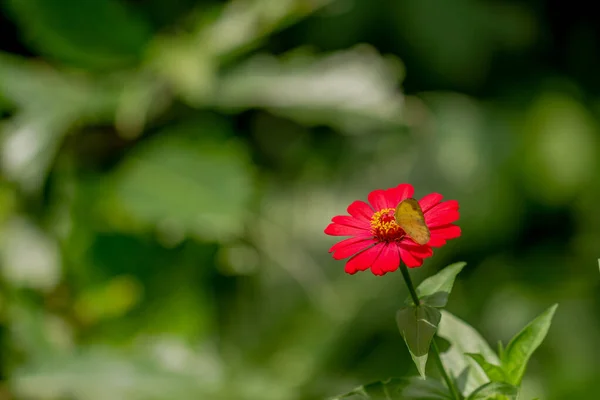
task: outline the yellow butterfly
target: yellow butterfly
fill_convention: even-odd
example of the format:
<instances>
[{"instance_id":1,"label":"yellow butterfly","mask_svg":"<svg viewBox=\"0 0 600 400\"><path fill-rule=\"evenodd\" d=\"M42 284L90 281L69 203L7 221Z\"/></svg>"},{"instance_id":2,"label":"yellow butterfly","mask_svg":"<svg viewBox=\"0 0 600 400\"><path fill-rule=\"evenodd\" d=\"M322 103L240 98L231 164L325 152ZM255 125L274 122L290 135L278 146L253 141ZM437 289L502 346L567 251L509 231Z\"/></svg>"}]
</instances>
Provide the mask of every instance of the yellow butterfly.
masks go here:
<instances>
[{"instance_id":1,"label":"yellow butterfly","mask_svg":"<svg viewBox=\"0 0 600 400\"><path fill-rule=\"evenodd\" d=\"M426 224L422 209L417 201L413 198L407 198L398 204L395 211L395 218L396 222L406 233L410 238L414 240L417 244L424 245L430 241L430 232Z\"/></svg>"}]
</instances>

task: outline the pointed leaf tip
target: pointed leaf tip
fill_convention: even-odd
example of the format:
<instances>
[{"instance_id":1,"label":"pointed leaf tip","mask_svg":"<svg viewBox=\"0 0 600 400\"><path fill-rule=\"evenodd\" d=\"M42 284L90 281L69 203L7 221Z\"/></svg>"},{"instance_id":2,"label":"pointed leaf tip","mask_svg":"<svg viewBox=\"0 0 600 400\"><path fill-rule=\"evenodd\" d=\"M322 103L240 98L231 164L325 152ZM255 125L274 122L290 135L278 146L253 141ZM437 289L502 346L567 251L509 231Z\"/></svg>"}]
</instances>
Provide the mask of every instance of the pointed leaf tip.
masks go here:
<instances>
[{"instance_id":1,"label":"pointed leaf tip","mask_svg":"<svg viewBox=\"0 0 600 400\"><path fill-rule=\"evenodd\" d=\"M433 307L426 305L415 306L413 305L402 309L398 311L396 317L398 328L406 343L412 358L421 376L425 378L425 368L428 356L429 347L438 327L441 317L440 311Z\"/></svg>"},{"instance_id":2,"label":"pointed leaf tip","mask_svg":"<svg viewBox=\"0 0 600 400\"><path fill-rule=\"evenodd\" d=\"M477 363L483 370L489 379L494 382L506 382L506 376L501 366L488 362L484 357L484 356L478 353L464 353L470 357L477 362Z\"/></svg>"},{"instance_id":3,"label":"pointed leaf tip","mask_svg":"<svg viewBox=\"0 0 600 400\"><path fill-rule=\"evenodd\" d=\"M466 266L466 262L457 262L444 268L436 274L426 279L417 287L416 291L418 296L422 301L422 303L430 305L434 307L444 307L447 303L448 297L452 290L456 277L462 270ZM406 300L406 304L415 304L410 297Z\"/></svg>"},{"instance_id":4,"label":"pointed leaf tip","mask_svg":"<svg viewBox=\"0 0 600 400\"><path fill-rule=\"evenodd\" d=\"M512 384L518 386L522 379L528 362L532 354L541 344L545 338L549 329L558 304L554 304L537 317L532 321L512 339L506 347L502 355L502 366L507 376L507 381Z\"/></svg>"}]
</instances>

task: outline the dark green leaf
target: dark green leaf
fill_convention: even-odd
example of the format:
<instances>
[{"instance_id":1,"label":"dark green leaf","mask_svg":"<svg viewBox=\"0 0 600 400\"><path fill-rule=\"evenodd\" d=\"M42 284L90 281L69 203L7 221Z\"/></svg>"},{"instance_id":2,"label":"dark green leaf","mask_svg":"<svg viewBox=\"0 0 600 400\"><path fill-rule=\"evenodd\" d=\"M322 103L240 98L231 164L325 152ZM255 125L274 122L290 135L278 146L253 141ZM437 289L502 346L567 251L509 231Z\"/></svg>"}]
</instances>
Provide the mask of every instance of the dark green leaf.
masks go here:
<instances>
[{"instance_id":1,"label":"dark green leaf","mask_svg":"<svg viewBox=\"0 0 600 400\"><path fill-rule=\"evenodd\" d=\"M466 400L516 400L518 393L518 388L514 386L507 383L499 382L491 382L482 386L473 392Z\"/></svg>"},{"instance_id":2,"label":"dark green leaf","mask_svg":"<svg viewBox=\"0 0 600 400\"><path fill-rule=\"evenodd\" d=\"M403 388L407 383L406 379L393 378L387 379L389 380L375 382L356 388L350 392L330 399L331 400L404 400L401 394Z\"/></svg>"},{"instance_id":3,"label":"dark green leaf","mask_svg":"<svg viewBox=\"0 0 600 400\"><path fill-rule=\"evenodd\" d=\"M379 381L358 387L348 393L329 399L330 400L405 400L451 400L452 396L448 389L438 380L428 378L412 377L414 378L404 379L392 378L386 381Z\"/></svg>"},{"instance_id":4,"label":"dark green leaf","mask_svg":"<svg viewBox=\"0 0 600 400\"><path fill-rule=\"evenodd\" d=\"M543 341L548 331L555 312L558 305L556 304L549 308L531 322L511 340L504 351L502 361L502 365L508 379L508 382L514 385L519 385L524 374L529 359L533 353Z\"/></svg>"},{"instance_id":5,"label":"dark green leaf","mask_svg":"<svg viewBox=\"0 0 600 400\"><path fill-rule=\"evenodd\" d=\"M7 5L17 23L32 46L44 53L61 60L89 67L114 67L133 60L141 54L147 41L149 40L151 32L146 22L139 17L143 14L133 12L125 7L124 3L116 0L92 1L64 0L10 0Z\"/></svg>"},{"instance_id":6,"label":"dark green leaf","mask_svg":"<svg viewBox=\"0 0 600 400\"><path fill-rule=\"evenodd\" d=\"M413 305L402 309L397 312L396 318L399 330L405 340L411 355L421 376L425 377L425 366L430 345L441 318L441 315L438 309L426 305L416 306Z\"/></svg>"},{"instance_id":7,"label":"dark green leaf","mask_svg":"<svg viewBox=\"0 0 600 400\"><path fill-rule=\"evenodd\" d=\"M436 307L443 307L447 304L448 297L451 292L456 277L461 271L467 263L464 262L458 262L448 266L436 274L426 279L420 284L416 290L419 298L424 303ZM406 301L407 304L415 304L409 296Z\"/></svg>"},{"instance_id":8,"label":"dark green leaf","mask_svg":"<svg viewBox=\"0 0 600 400\"><path fill-rule=\"evenodd\" d=\"M367 398L371 400L390 400L401 399L400 395L403 387L406 383L405 380L397 379L392 378L386 381L379 382L373 383L367 385L363 388L368 397Z\"/></svg>"},{"instance_id":9,"label":"dark green leaf","mask_svg":"<svg viewBox=\"0 0 600 400\"><path fill-rule=\"evenodd\" d=\"M469 356L475 360L484 371L490 380L496 382L506 382L506 376L501 366L490 363L480 354L472 353L465 353Z\"/></svg>"},{"instance_id":10,"label":"dark green leaf","mask_svg":"<svg viewBox=\"0 0 600 400\"><path fill-rule=\"evenodd\" d=\"M443 400L454 399L448 388L439 381L431 378L424 379L417 377L409 378L409 383L402 392L403 398L413 400Z\"/></svg>"}]
</instances>

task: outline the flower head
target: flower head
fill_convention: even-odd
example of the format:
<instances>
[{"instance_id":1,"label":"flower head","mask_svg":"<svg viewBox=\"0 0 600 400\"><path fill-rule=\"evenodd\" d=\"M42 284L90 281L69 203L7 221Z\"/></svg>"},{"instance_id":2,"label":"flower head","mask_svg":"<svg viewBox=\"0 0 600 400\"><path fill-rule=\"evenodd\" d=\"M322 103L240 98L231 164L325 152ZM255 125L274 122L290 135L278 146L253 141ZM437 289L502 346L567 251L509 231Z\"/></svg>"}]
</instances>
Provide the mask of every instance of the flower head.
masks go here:
<instances>
[{"instance_id":1,"label":"flower head","mask_svg":"<svg viewBox=\"0 0 600 400\"><path fill-rule=\"evenodd\" d=\"M423 214L424 222L430 233L429 240L424 244L419 244L399 225L395 214L397 206L404 200L412 198L414 190L411 184L401 184L396 187L385 190L375 190L368 195L369 204L358 200L349 205L347 209L349 216L335 216L325 230L326 234L334 236L352 236L335 244L330 250L333 254L333 258L338 260L350 257L346 264L345 271L350 274L369 269L376 275L382 275L397 270L401 261L411 268L422 266L423 259L433 255L432 247L441 247L449 240L461 236L460 228L453 224L459 217L459 206L456 200L442 201L442 195L435 193L428 194L418 201Z\"/></svg>"}]
</instances>

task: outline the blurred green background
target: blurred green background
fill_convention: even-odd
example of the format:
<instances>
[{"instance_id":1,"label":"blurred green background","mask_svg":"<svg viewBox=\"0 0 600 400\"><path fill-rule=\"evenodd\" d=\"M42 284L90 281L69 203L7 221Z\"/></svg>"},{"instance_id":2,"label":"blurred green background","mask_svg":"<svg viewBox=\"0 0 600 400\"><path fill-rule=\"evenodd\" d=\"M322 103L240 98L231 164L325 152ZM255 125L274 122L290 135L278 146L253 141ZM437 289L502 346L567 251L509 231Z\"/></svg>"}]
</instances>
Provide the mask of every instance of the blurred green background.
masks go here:
<instances>
[{"instance_id":1,"label":"blurred green background","mask_svg":"<svg viewBox=\"0 0 600 400\"><path fill-rule=\"evenodd\" d=\"M323 234L324 227L354 199L365 199L369 191L412 182L418 198L434 190L460 202L462 234L411 274L417 282L453 261L466 260L469 265L458 278L448 309L474 326L492 343L506 341L528 321L555 302L561 304L546 341L534 355L524 381L523 398L586 400L598 397L600 338L600 155L600 30L591 7L577 1L368 0L0 0L0 399L115 400L128 399L287 400L323 399L373 380L417 374L393 318L407 294L400 274L347 276L326 251L336 240Z\"/></svg>"}]
</instances>

